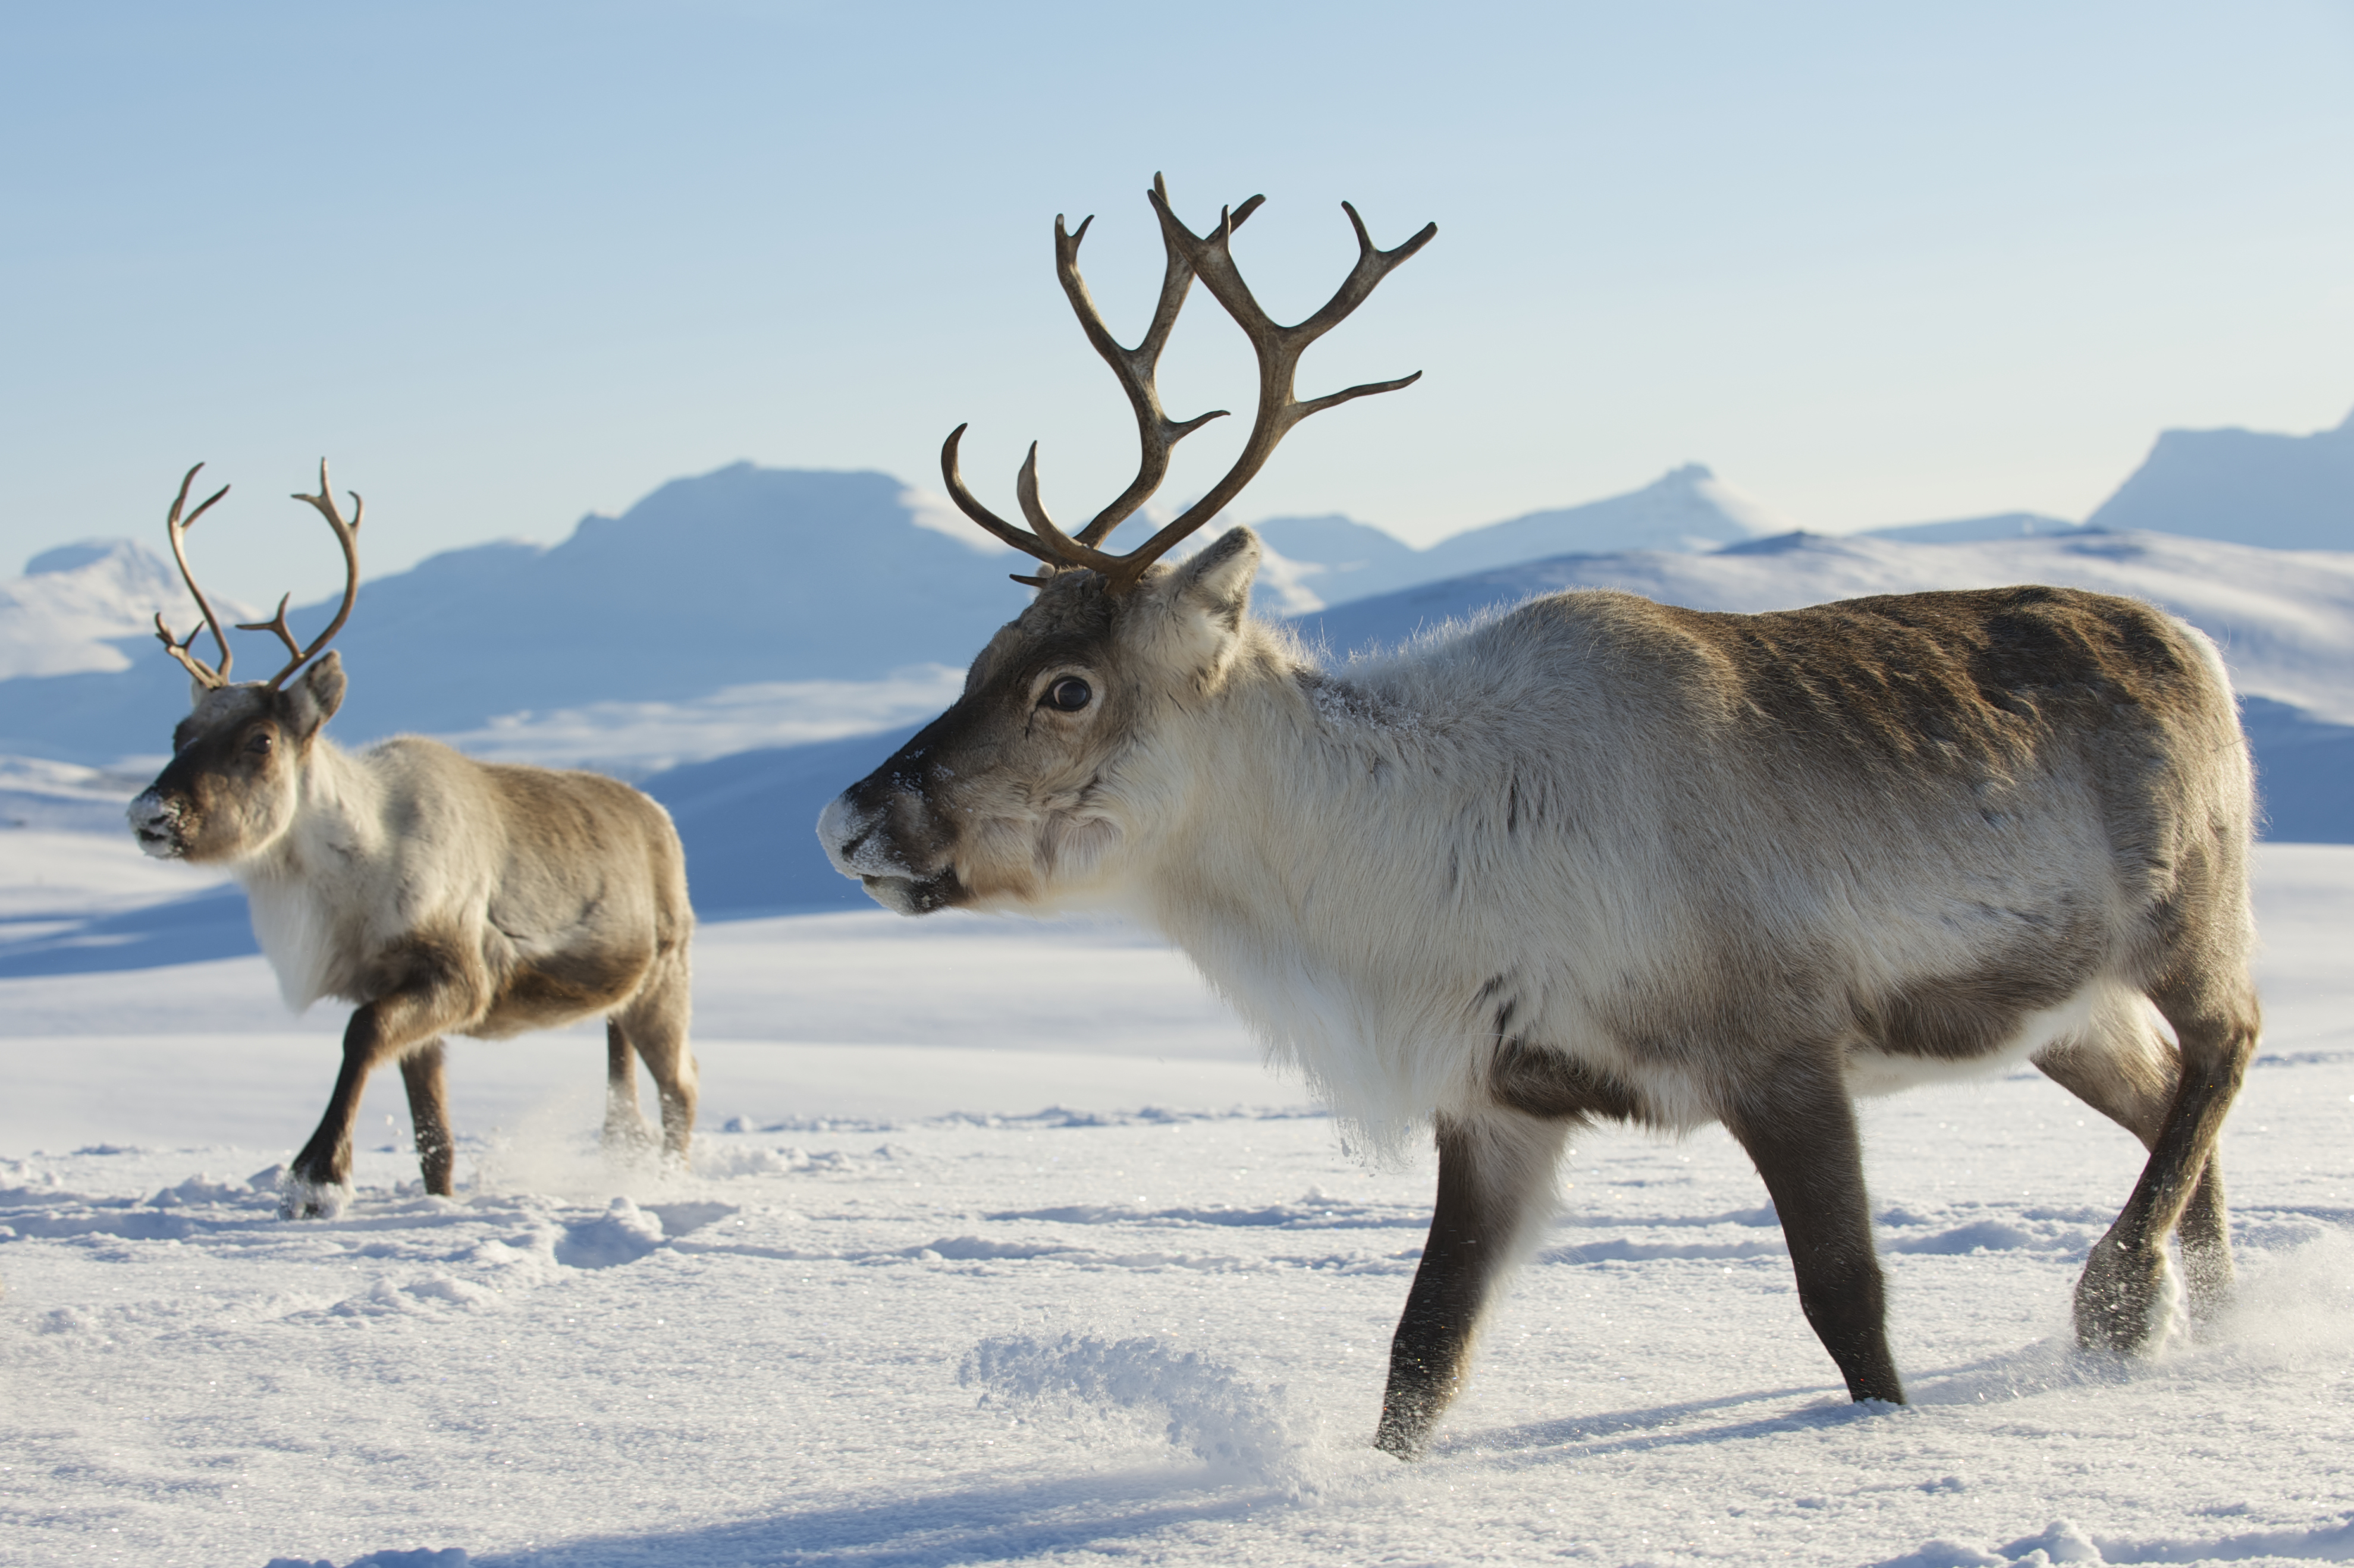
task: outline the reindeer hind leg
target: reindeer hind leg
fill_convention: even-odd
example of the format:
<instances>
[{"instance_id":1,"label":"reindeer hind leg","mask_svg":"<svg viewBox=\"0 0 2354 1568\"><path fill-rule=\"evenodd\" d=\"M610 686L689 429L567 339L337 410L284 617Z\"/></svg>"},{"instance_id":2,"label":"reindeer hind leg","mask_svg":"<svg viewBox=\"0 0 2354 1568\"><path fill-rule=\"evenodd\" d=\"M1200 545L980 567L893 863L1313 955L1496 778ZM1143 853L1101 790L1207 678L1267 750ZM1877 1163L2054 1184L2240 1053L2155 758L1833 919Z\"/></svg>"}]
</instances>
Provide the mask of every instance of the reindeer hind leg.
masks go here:
<instances>
[{"instance_id":1,"label":"reindeer hind leg","mask_svg":"<svg viewBox=\"0 0 2354 1568\"><path fill-rule=\"evenodd\" d=\"M444 1041L435 1036L402 1057L400 1068L410 1107L414 1139L426 1191L433 1196L453 1196L454 1145L448 1119Z\"/></svg>"},{"instance_id":2,"label":"reindeer hind leg","mask_svg":"<svg viewBox=\"0 0 2354 1568\"><path fill-rule=\"evenodd\" d=\"M642 1111L636 1075L637 1054L630 1036L617 1015L607 1019L608 1072L606 1104L601 1138L607 1151L632 1158L651 1148L655 1140Z\"/></svg>"},{"instance_id":3,"label":"reindeer hind leg","mask_svg":"<svg viewBox=\"0 0 2354 1568\"><path fill-rule=\"evenodd\" d=\"M2159 1033L2138 995L2121 995L2099 1007L2083 1033L2038 1052L2033 1060L2044 1073L2086 1105L2134 1135L2147 1150L2155 1150L2183 1076L2178 1050ZM2210 1148L2201 1175L2182 1210L2179 1224L2193 1312L2204 1319L2217 1314L2228 1295L2232 1276L2219 1151Z\"/></svg>"},{"instance_id":4,"label":"reindeer hind leg","mask_svg":"<svg viewBox=\"0 0 2354 1568\"><path fill-rule=\"evenodd\" d=\"M2167 1238L2180 1226L2193 1301L2211 1312L2229 1295L2232 1273L2215 1147L2218 1134L2255 1049L2261 1013L2243 963L2235 962L2170 975L2151 989L2150 997L2176 1032L2179 1065L2177 1084L2153 1139L2143 1174L2115 1223L2094 1247L2077 1287L2075 1310L2078 1342L2087 1348L2130 1352L2146 1348L2162 1330L2169 1297Z\"/></svg>"},{"instance_id":5,"label":"reindeer hind leg","mask_svg":"<svg viewBox=\"0 0 2354 1568\"><path fill-rule=\"evenodd\" d=\"M659 959L656 975L617 1018L615 1038L625 1038L645 1064L655 1083L660 1101L664 1159L683 1168L688 1161L699 1087L698 1069L688 1043L691 1003L687 969L683 956ZM633 1083L631 1095L632 1114L636 1110Z\"/></svg>"}]
</instances>

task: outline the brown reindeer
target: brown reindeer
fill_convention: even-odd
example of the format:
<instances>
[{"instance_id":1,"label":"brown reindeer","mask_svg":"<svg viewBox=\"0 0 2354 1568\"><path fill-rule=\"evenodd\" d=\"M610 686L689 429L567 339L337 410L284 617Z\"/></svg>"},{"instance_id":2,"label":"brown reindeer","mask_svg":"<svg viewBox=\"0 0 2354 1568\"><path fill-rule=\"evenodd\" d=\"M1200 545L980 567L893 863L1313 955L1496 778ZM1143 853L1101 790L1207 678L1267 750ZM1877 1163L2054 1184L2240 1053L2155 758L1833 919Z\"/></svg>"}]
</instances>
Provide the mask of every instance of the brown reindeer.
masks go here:
<instances>
[{"instance_id":1,"label":"brown reindeer","mask_svg":"<svg viewBox=\"0 0 2354 1568\"><path fill-rule=\"evenodd\" d=\"M653 1141L639 1110L633 1056L642 1058L658 1086L666 1158L686 1161L696 1098L696 1065L688 1048L690 911L682 848L666 812L643 794L599 774L478 763L430 739L404 736L348 755L321 734L346 690L339 655L322 652L349 619L357 595L360 497L347 523L334 503L323 461L318 495L299 495L326 520L343 551L347 580L330 625L305 646L288 629L284 598L273 620L238 628L275 633L291 657L268 682L230 683L231 649L187 562L184 533L228 488L182 516L197 465L185 477L166 524L175 556L203 618L183 641L157 615L156 634L192 677L193 712L175 730L173 759L129 810L134 835L149 855L225 866L247 891L255 931L292 1009L332 995L356 1006L345 1033L343 1065L322 1123L288 1170L282 1212L289 1217L335 1213L348 1198L353 1126L366 1077L384 1062L401 1067L426 1190L451 1194L454 1156L446 1107L443 1035L498 1038L601 1014L608 1019L608 1147L648 1149ZM207 627L220 652L216 668L190 650Z\"/></svg>"},{"instance_id":2,"label":"brown reindeer","mask_svg":"<svg viewBox=\"0 0 2354 1568\"><path fill-rule=\"evenodd\" d=\"M2162 1334L2174 1310L2168 1238L2179 1229L2193 1308L2213 1310L2232 1277L2215 1138L2257 1039L2259 1011L2248 973L2251 770L2223 665L2205 636L2138 602L2047 587L1878 597L1765 615L1700 613L1606 590L1556 594L1332 673L1246 609L1260 546L1239 527L1177 567L1157 560L1229 502L1299 418L1397 381L1299 401L1298 358L1433 232L1384 253L1369 240L1333 301L1296 327L1278 327L1255 302L1231 258L1232 232L1257 198L1199 236L1176 220L1157 181L1151 197L1169 257L1159 312L1136 350L1110 338L1076 273L1078 238L1056 225L1056 266L1083 325L1138 411L1144 457L1136 482L1074 535L1047 517L1031 451L1016 487L1027 530L993 516L960 482L951 435L942 470L963 511L1043 565L1034 602L978 655L960 701L827 808L818 829L836 866L892 909L1114 907L1158 927L1341 1113L1378 1139L1430 1126L1439 1158L1431 1234L1394 1338L1377 1445L1413 1457L1466 1373L1475 1330L1504 1270L1548 1220L1557 1160L1574 1128L1601 1118L1675 1129L1722 1121L1751 1155L1781 1217L1804 1309L1857 1400L1903 1400L1888 1339L1851 1097L2028 1060L2148 1146L2145 1172L2076 1286L2075 1327L2084 1346L2133 1351ZM1193 506L1125 555L1103 543L1161 481L1171 443L1203 422L1168 420L1152 385L1158 352L1195 276L1248 335L1259 361L1258 412L1240 461Z\"/></svg>"}]
</instances>

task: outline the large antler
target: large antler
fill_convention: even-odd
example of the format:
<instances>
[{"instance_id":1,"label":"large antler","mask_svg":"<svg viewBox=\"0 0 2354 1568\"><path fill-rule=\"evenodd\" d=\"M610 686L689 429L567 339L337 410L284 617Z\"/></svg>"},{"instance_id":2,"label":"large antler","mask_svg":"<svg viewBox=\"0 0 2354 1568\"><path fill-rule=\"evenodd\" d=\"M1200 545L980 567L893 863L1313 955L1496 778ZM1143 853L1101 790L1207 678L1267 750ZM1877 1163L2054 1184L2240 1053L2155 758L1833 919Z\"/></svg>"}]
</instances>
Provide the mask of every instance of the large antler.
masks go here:
<instances>
[{"instance_id":1,"label":"large antler","mask_svg":"<svg viewBox=\"0 0 2354 1568\"><path fill-rule=\"evenodd\" d=\"M167 530L173 553L186 587L203 617L185 640L174 638L161 611L155 612L155 635L198 683L211 690L228 685L233 656L217 616L192 573L185 549L185 532L206 512L227 494L230 487L225 484L184 517L183 513L194 479L205 465L200 461L186 472L167 516ZM209 627L220 652L217 669L205 664L190 652L196 639Z\"/></svg>"},{"instance_id":2,"label":"large antler","mask_svg":"<svg viewBox=\"0 0 2354 1568\"><path fill-rule=\"evenodd\" d=\"M156 635L198 683L211 690L227 686L233 658L217 618L189 567L183 540L186 528L228 492L226 484L184 518L182 514L193 479L204 465L200 463L187 471L166 521L171 544L185 582L202 613L204 620L183 640L173 637L161 612L156 613ZM355 513L346 523L334 503L325 459L321 460L319 495L294 494L293 498L311 503L327 519L342 548L347 575L342 604L329 626L306 646L297 643L285 620L291 594L284 595L271 621L235 624L238 630L271 631L280 638L292 657L265 685L274 691L327 644L344 626L355 607L359 578L355 537L364 515L364 501L354 492ZM196 637L208 626L221 652L217 669L207 665L189 652Z\"/></svg>"},{"instance_id":3,"label":"large antler","mask_svg":"<svg viewBox=\"0 0 2354 1568\"><path fill-rule=\"evenodd\" d=\"M1168 260L1160 304L1144 339L1135 350L1121 348L1106 329L1076 267L1076 250L1091 218L1066 236L1060 216L1056 221L1056 268L1084 329L1128 392L1139 421L1142 460L1136 481L1073 538L1047 515L1038 495L1035 442L1017 476L1016 493L1029 530L1017 529L980 504L961 481L957 452L965 425L952 432L942 450L942 471L952 497L965 514L1004 542L1052 565L1087 567L1102 574L1115 592L1133 588L1152 562L1217 514L1257 473L1289 429L1314 413L1360 397L1398 389L1418 379L1420 372L1392 381L1362 385L1303 402L1294 393L1297 366L1306 349L1355 310L1390 271L1417 252L1437 232L1435 222L1389 252L1375 248L1353 207L1342 203L1360 243L1360 257L1334 296L1317 313L1289 328L1277 325L1254 299L1230 255L1232 233L1264 201L1260 196L1222 214L1220 224L1207 236L1195 236L1174 217L1158 174L1149 197L1161 222ZM1225 411L1219 409L1183 422L1172 421L1161 408L1154 381L1157 361L1193 279L1197 275L1250 339L1258 361L1259 399L1254 424L1241 456L1215 486L1136 550L1115 556L1096 546L1153 493L1164 478L1174 442Z\"/></svg>"},{"instance_id":4,"label":"large antler","mask_svg":"<svg viewBox=\"0 0 2354 1568\"><path fill-rule=\"evenodd\" d=\"M268 630L277 635L292 655L289 662L266 683L267 689L275 690L326 646L345 624L355 605L359 580L356 535L364 517L364 499L354 491L355 513L347 523L334 504L326 459L321 459L319 493L313 496L296 493L291 498L308 503L324 517L334 533L345 557L346 578L342 601L331 623L307 645L298 644L285 620L291 593L283 595L273 619L267 622L238 623L238 630Z\"/></svg>"}]
</instances>

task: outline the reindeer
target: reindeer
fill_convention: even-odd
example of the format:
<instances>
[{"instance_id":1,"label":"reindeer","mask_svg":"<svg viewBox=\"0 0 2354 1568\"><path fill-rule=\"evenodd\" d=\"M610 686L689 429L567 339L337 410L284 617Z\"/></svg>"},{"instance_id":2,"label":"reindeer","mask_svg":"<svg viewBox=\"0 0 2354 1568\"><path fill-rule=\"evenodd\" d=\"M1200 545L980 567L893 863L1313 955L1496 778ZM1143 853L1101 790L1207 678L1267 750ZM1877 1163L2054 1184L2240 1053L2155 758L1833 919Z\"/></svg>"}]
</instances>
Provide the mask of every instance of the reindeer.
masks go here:
<instances>
[{"instance_id":1,"label":"reindeer","mask_svg":"<svg viewBox=\"0 0 2354 1568\"><path fill-rule=\"evenodd\" d=\"M447 1115L443 1034L499 1038L603 1013L607 1019L608 1095L603 1131L609 1148L647 1150L653 1140L639 1109L632 1055L642 1058L659 1087L665 1158L686 1161L696 1099L697 1067L688 1048L691 914L681 845L666 812L641 792L598 774L479 763L429 739L403 736L348 755L321 735L347 688L338 653L323 651L348 620L357 596L360 496L347 523L334 502L323 460L317 495L297 495L323 515L343 550L346 584L333 621L306 645L289 630L284 597L273 620L237 627L275 633L291 657L268 682L230 683L232 654L217 618L189 567L184 535L228 487L182 516L199 464L185 476L166 522L173 553L203 619L179 640L158 613L155 634L192 677L192 713L175 729L173 759L128 810L133 833L148 855L225 866L247 891L255 932L293 1011L330 995L356 1005L344 1034L342 1066L323 1120L284 1178L283 1217L334 1215L348 1199L353 1127L366 1077L384 1062L400 1065L426 1191L450 1196L455 1155ZM207 627L219 651L217 668L191 652Z\"/></svg>"},{"instance_id":2,"label":"reindeer","mask_svg":"<svg viewBox=\"0 0 2354 1568\"><path fill-rule=\"evenodd\" d=\"M2211 1313L2232 1278L2216 1137L2258 1036L2246 880L2252 773L2221 660L2202 634L2136 601L2045 587L1882 596L1758 616L1697 612L1610 591L1562 592L1332 672L1246 610L1260 544L1237 527L1176 566L1158 559L1219 513L1301 418L1414 377L1299 400L1298 360L1436 231L1379 251L1351 207L1361 254L1331 302L1294 327L1277 326L1245 286L1230 249L1257 196L1200 236L1176 219L1158 179L1150 196L1168 255L1158 310L1137 348L1113 340L1077 271L1078 232L1055 225L1056 270L1081 323L1136 409L1143 455L1136 482L1073 535L1041 503L1034 444L1015 482L1025 530L991 514L960 481L956 431L941 457L949 492L976 524L1041 562L1034 601L978 654L959 702L826 808L817 829L835 866L895 911L1111 907L1162 931L1360 1133L1388 1143L1427 1125L1439 1162L1431 1231L1394 1339L1376 1446L1414 1458L1466 1374L1475 1331L1508 1266L1547 1223L1564 1139L1597 1119L1677 1131L1722 1121L1752 1158L1781 1219L1804 1311L1857 1401L1903 1402L1889 1345L1851 1097L2029 1061L2147 1146L2147 1168L2074 1289L2076 1338L2090 1350L2136 1351L2168 1330L2176 1288L2167 1242L2179 1226L2192 1308ZM1158 355L1195 276L1249 338L1259 365L1257 413L1239 460L1199 501L1125 555L1102 546L1164 477L1171 445L1214 416L1170 420L1153 385Z\"/></svg>"}]
</instances>

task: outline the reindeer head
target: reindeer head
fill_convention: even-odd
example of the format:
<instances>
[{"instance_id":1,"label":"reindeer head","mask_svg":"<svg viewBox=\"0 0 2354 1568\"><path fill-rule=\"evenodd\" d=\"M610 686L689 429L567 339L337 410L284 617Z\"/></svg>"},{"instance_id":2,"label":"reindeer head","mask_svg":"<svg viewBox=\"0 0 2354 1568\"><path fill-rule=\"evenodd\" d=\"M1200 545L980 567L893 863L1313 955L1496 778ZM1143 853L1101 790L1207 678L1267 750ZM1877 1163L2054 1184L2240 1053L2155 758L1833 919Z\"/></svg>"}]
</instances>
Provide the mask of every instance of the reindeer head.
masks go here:
<instances>
[{"instance_id":1,"label":"reindeer head","mask_svg":"<svg viewBox=\"0 0 2354 1568\"><path fill-rule=\"evenodd\" d=\"M202 617L185 640L175 638L159 612L155 634L192 677L192 712L175 727L173 760L130 807L129 819L141 848L151 856L204 862L238 861L260 853L284 834L301 801L301 774L320 730L341 704L346 682L335 652L311 662L350 618L357 589L356 535L365 506L355 492L355 514L347 524L334 505L323 459L318 495L295 495L316 508L334 529L345 558L346 580L342 604L330 625L306 646L297 643L287 624L287 595L270 622L239 623L238 630L273 631L292 657L267 683L230 683L233 657L222 628L189 567L185 546L186 530L228 491L224 487L183 518L188 491L202 463L187 471L168 515L167 528L175 559ZM207 665L190 652L198 635L209 628L219 652L218 666Z\"/></svg>"},{"instance_id":2,"label":"reindeer head","mask_svg":"<svg viewBox=\"0 0 2354 1568\"><path fill-rule=\"evenodd\" d=\"M1088 219L1071 233L1055 218L1056 271L1084 330L1128 394L1139 423L1142 460L1135 482L1074 536L1055 526L1040 500L1034 442L1015 481L1027 530L1002 520L972 496L959 471L960 425L942 448L942 476L960 510L997 537L1047 564L1040 574L1015 577L1040 589L1030 608L997 633L970 668L963 697L886 763L828 805L817 830L834 865L888 907L911 915L954 906L1034 907L1101 893L1199 798L1203 757L1172 742L1172 726L1214 704L1247 649L1245 616L1260 546L1247 529L1234 529L1192 559L1172 568L1159 558L1228 505L1299 421L1341 402L1411 385L1419 374L1300 401L1293 392L1299 357L1437 233L1432 224L1394 250L1378 250L1352 207L1343 204L1360 244L1359 259L1330 302L1297 325L1278 327L1256 302L1231 258L1231 235L1264 201L1255 196L1200 237L1176 220L1158 175L1150 195L1168 257L1158 308L1139 346L1121 347L1105 326L1076 264ZM1157 361L1196 276L1249 337L1258 363L1259 393L1253 428L1237 461L1204 496L1130 554L1112 555L1099 546L1163 482L1174 443L1225 410L1175 422L1163 411L1155 383Z\"/></svg>"}]
</instances>

